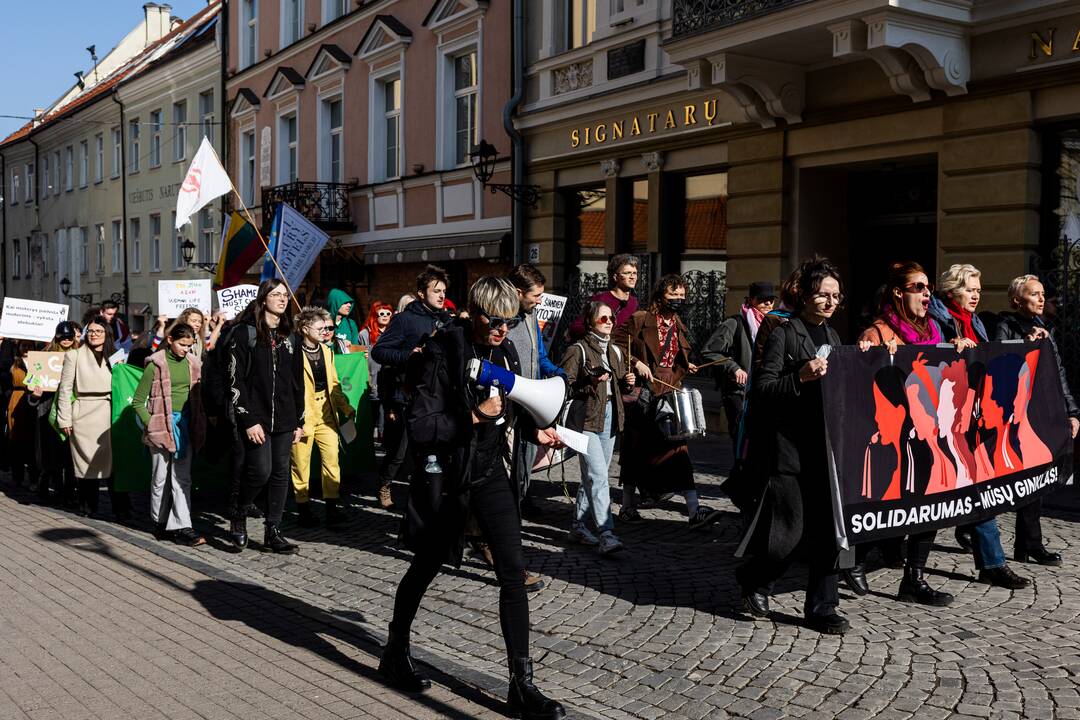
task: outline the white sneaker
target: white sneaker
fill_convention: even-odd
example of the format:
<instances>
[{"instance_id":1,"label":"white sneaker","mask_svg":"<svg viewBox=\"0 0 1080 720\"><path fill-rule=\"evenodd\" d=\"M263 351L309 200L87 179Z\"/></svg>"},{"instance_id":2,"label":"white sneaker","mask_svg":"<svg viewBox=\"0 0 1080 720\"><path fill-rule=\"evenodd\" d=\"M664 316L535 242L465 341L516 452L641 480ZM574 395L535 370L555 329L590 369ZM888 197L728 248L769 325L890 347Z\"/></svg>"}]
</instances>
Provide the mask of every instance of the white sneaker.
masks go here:
<instances>
[{"instance_id":1,"label":"white sneaker","mask_svg":"<svg viewBox=\"0 0 1080 720\"><path fill-rule=\"evenodd\" d=\"M597 546L601 541L590 531L586 527L579 525L574 525L569 532L569 541L588 546Z\"/></svg>"},{"instance_id":2,"label":"white sneaker","mask_svg":"<svg viewBox=\"0 0 1080 720\"><path fill-rule=\"evenodd\" d=\"M621 540L616 537L612 531L603 532L599 541L598 551L600 555L605 555L617 552L621 550L625 547Z\"/></svg>"}]
</instances>

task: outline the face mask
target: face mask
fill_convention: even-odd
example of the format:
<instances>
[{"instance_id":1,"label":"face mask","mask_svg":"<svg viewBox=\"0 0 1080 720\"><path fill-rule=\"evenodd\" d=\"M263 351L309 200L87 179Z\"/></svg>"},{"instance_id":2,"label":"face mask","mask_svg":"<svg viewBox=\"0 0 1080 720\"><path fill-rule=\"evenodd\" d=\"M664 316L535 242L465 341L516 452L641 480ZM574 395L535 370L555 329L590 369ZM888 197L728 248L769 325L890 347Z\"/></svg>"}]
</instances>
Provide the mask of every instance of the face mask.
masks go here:
<instances>
[{"instance_id":1,"label":"face mask","mask_svg":"<svg viewBox=\"0 0 1080 720\"><path fill-rule=\"evenodd\" d=\"M686 302L685 299L679 298L674 299L666 299L665 304L668 309L676 313L681 312L684 307Z\"/></svg>"}]
</instances>

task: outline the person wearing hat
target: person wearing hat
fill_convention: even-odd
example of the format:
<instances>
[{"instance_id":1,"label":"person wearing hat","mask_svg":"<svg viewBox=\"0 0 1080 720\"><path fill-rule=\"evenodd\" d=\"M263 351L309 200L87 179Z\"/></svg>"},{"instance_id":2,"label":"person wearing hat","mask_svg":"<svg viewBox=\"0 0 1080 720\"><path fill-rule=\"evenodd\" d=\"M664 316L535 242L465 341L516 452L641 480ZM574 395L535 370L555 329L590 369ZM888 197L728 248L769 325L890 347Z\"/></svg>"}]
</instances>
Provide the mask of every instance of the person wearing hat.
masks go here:
<instances>
[{"instance_id":1,"label":"person wearing hat","mask_svg":"<svg viewBox=\"0 0 1080 720\"><path fill-rule=\"evenodd\" d=\"M753 352L758 330L766 314L772 311L777 295L774 285L771 281L756 281L751 284L739 312L726 319L706 342L702 353L707 362L718 362L720 383L723 393L723 401L730 435L738 458L740 430L745 404L745 392L753 359Z\"/></svg>"},{"instance_id":2,"label":"person wearing hat","mask_svg":"<svg viewBox=\"0 0 1080 720\"><path fill-rule=\"evenodd\" d=\"M76 507L77 488L75 482L73 463L68 439L54 429L50 420L57 392L38 387L29 397L29 403L36 408L38 428L34 450L40 474L37 489L38 501L43 504L54 500L69 508ZM45 352L68 352L79 348L80 325L72 321L63 321L56 326L53 340L44 348Z\"/></svg>"}]
</instances>

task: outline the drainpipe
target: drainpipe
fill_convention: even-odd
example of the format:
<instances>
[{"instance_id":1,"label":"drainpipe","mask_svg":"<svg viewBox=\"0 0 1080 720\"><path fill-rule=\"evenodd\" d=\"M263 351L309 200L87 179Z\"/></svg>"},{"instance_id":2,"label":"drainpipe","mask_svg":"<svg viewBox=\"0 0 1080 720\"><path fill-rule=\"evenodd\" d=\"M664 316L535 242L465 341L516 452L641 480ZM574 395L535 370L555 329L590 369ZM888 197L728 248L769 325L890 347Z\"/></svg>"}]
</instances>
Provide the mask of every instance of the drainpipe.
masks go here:
<instances>
[{"instance_id":1,"label":"drainpipe","mask_svg":"<svg viewBox=\"0 0 1080 720\"><path fill-rule=\"evenodd\" d=\"M503 127L512 140L511 163L512 183L519 186L524 184L525 143L522 135L513 124L513 116L524 97L524 62L525 44L524 27L525 17L524 0L513 0L512 15L511 49L512 59L512 96L503 107ZM524 203L514 200L512 204L512 264L516 266L524 260L524 231L526 216Z\"/></svg>"},{"instance_id":2,"label":"drainpipe","mask_svg":"<svg viewBox=\"0 0 1080 720\"><path fill-rule=\"evenodd\" d=\"M117 89L113 88L111 95L112 100L120 106L121 154L122 208L122 229L121 234L123 250L123 314L128 317L129 293L128 252L128 228L126 179L128 172L128 166L126 160L126 151L127 143L125 121L125 110L123 102L119 100ZM130 316L127 321L131 321Z\"/></svg>"},{"instance_id":3,"label":"drainpipe","mask_svg":"<svg viewBox=\"0 0 1080 720\"><path fill-rule=\"evenodd\" d=\"M40 154L38 145L31 135L27 139L34 147L34 166L35 170L34 191L34 202L35 226L39 226L39 219L38 215L40 204L40 198L39 196L41 176L40 174L41 170L39 156Z\"/></svg>"},{"instance_id":4,"label":"drainpipe","mask_svg":"<svg viewBox=\"0 0 1080 720\"><path fill-rule=\"evenodd\" d=\"M0 250L3 256L0 262L0 273L2 273L2 285L4 297L7 297L7 280L8 276L7 265L7 228L6 221L7 209L11 199L5 199L2 210L3 215L2 220L2 239L0 239ZM6 182L6 159L3 154L0 154L0 178L4 178L4 182Z\"/></svg>"},{"instance_id":5,"label":"drainpipe","mask_svg":"<svg viewBox=\"0 0 1080 720\"><path fill-rule=\"evenodd\" d=\"M220 112L216 114L219 118L221 130L221 151L220 155L223 166L228 170L229 166L229 144L228 131L229 127L226 115L226 91L229 43L228 23L229 4L228 0L223 0L218 20L221 36L221 61L219 103ZM223 225L227 206L232 197L227 194L221 201L221 215Z\"/></svg>"}]
</instances>

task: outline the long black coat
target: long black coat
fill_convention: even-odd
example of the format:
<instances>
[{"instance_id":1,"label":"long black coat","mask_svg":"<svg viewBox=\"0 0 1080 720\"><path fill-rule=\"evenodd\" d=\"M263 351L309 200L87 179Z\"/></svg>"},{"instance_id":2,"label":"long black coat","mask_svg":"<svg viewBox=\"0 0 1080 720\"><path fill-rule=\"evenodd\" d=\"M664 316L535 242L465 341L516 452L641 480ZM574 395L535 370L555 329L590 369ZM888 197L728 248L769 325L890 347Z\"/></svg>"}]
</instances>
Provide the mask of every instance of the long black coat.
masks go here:
<instances>
[{"instance_id":1,"label":"long black coat","mask_svg":"<svg viewBox=\"0 0 1080 720\"><path fill-rule=\"evenodd\" d=\"M1050 331L1050 341L1058 363L1059 379L1066 407L1066 413L1068 417L1080 418L1080 408L1070 390L1054 334L1040 319L1010 312L1001 314L996 328L994 340L1000 341L1025 340L1036 327L1041 327Z\"/></svg>"},{"instance_id":2,"label":"long black coat","mask_svg":"<svg viewBox=\"0 0 1080 720\"><path fill-rule=\"evenodd\" d=\"M458 321L427 338L423 345L421 354L409 362L408 380L413 393L405 414L411 445L418 458L418 466L410 481L409 501L401 524L401 542L413 552L438 550L446 553L445 561L460 565L464 543L464 532L469 506L469 485L476 444L472 412L475 400L466 377L466 365L471 356L468 349L471 324L465 321ZM517 353L510 340L504 340L511 372L521 375L521 368ZM433 475L423 471L423 459L435 454L442 469L442 475ZM526 413L517 413L515 428L520 433L535 432ZM512 492L518 496L518 483L511 477ZM508 413L513 414L511 401L503 400Z\"/></svg>"},{"instance_id":3,"label":"long black coat","mask_svg":"<svg viewBox=\"0 0 1080 720\"><path fill-rule=\"evenodd\" d=\"M760 366L753 375L752 400L755 410L748 454L749 472L755 472L766 484L755 515L743 543L742 552L777 562L791 555L801 543L811 553L829 553L837 557L838 567L849 567L854 560L852 552L837 553L826 453L825 431L820 382L802 384L798 378L799 370L816 355L817 350L802 319L793 317L790 321L777 327L767 339ZM841 345L840 336L829 326L827 335L830 345Z\"/></svg>"}]
</instances>

